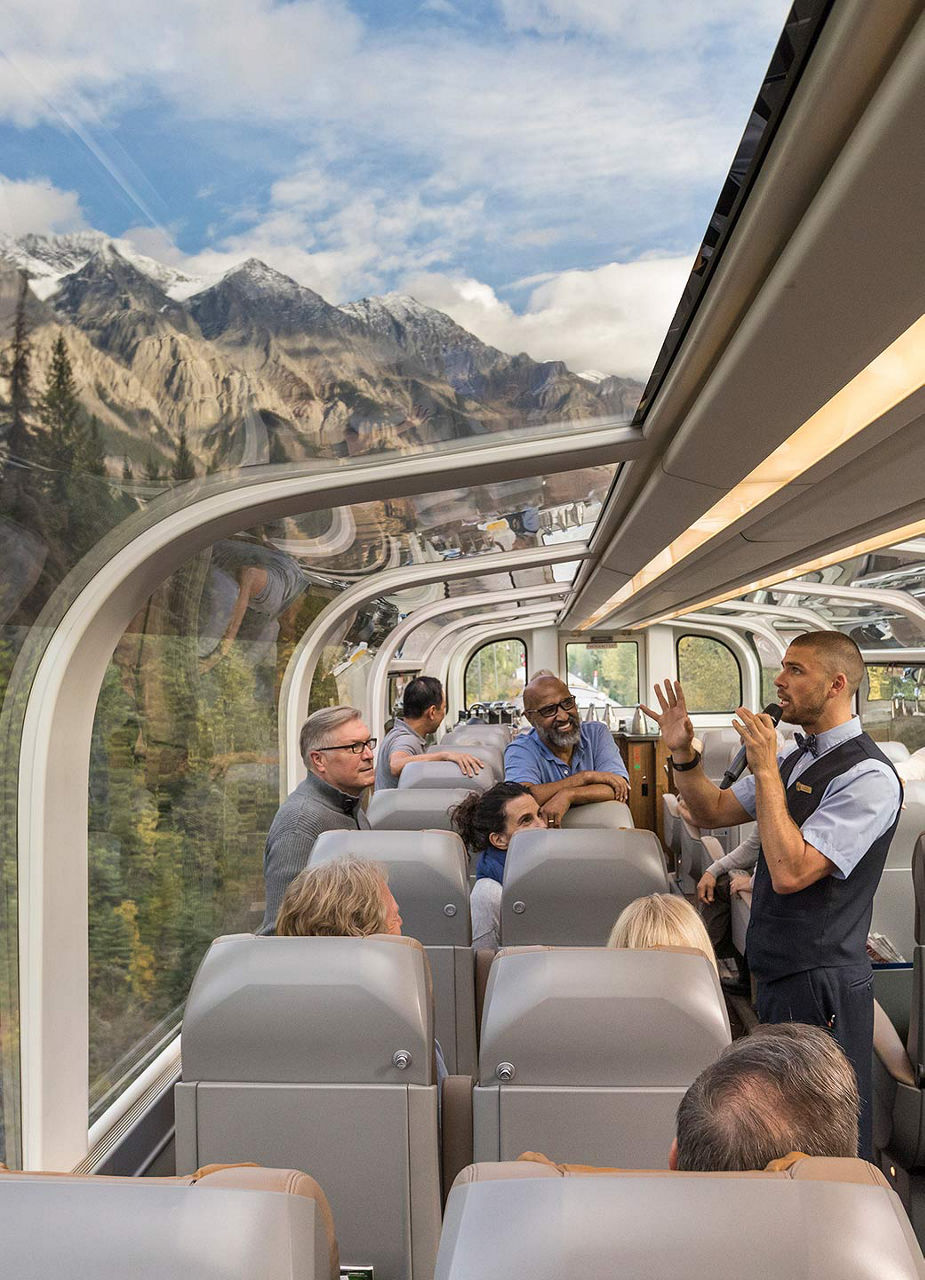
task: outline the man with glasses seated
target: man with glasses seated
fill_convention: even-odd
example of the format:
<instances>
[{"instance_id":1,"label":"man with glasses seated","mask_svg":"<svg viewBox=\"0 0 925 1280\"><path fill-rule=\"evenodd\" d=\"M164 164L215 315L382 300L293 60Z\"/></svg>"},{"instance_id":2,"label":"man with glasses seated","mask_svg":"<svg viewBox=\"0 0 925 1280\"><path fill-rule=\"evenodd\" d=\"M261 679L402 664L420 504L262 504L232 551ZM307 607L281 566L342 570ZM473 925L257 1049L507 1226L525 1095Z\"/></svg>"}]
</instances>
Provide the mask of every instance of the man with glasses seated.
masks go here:
<instances>
[{"instance_id":1,"label":"man with glasses seated","mask_svg":"<svg viewBox=\"0 0 925 1280\"><path fill-rule=\"evenodd\" d=\"M629 795L628 773L610 731L603 722L580 722L576 700L564 683L553 675L544 673L536 676L523 690L524 714L533 727L530 732L515 739L505 751L505 779L524 785L538 804L540 814L550 827L557 827L570 806L612 800L626 801Z\"/></svg>"},{"instance_id":2,"label":"man with glasses seated","mask_svg":"<svg viewBox=\"0 0 925 1280\"><path fill-rule=\"evenodd\" d=\"M369 823L360 804L362 793L374 780L373 756L376 743L357 709L346 705L320 709L309 716L300 731L300 752L308 774L279 808L268 833L264 856L266 907L259 934L272 934L282 899L289 884L306 866L316 838L326 830L368 829Z\"/></svg>"}]
</instances>

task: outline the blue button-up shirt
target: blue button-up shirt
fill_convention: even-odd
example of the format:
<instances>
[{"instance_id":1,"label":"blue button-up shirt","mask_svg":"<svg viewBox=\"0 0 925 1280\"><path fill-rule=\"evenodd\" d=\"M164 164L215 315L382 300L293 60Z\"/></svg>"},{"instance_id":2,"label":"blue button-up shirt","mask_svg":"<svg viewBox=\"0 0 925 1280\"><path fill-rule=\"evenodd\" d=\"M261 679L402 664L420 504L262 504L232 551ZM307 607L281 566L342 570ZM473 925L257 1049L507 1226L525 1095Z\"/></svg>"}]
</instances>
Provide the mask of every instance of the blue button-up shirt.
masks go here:
<instances>
[{"instance_id":1,"label":"blue button-up shirt","mask_svg":"<svg viewBox=\"0 0 925 1280\"><path fill-rule=\"evenodd\" d=\"M580 724L580 741L573 750L571 760L568 764L553 753L540 738L535 728L513 740L505 750L505 779L526 785L556 782L582 771L610 772L628 779L628 772L610 731L602 721L590 721Z\"/></svg>"},{"instance_id":2,"label":"blue button-up shirt","mask_svg":"<svg viewBox=\"0 0 925 1280\"><path fill-rule=\"evenodd\" d=\"M818 806L801 828L804 839L834 864L833 877L846 878L878 837L892 825L900 805L901 791L897 776L889 766L869 757L847 769L828 784ZM818 758L862 732L860 718L854 717L849 721L816 735L817 755L805 750L790 775L791 783L800 777ZM731 790L747 812L754 816L756 812L754 776L747 774L734 783ZM794 741L778 757L779 764L800 748Z\"/></svg>"}]
</instances>

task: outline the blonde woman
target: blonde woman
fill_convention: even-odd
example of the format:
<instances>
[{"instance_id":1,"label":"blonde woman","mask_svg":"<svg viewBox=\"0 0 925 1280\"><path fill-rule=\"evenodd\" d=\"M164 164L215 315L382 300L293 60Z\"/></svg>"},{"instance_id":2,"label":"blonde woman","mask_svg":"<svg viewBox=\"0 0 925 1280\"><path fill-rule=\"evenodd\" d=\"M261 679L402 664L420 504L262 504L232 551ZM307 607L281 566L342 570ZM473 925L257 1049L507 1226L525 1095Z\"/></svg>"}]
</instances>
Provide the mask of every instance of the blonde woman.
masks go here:
<instances>
[{"instance_id":1,"label":"blonde woman","mask_svg":"<svg viewBox=\"0 0 925 1280\"><path fill-rule=\"evenodd\" d=\"M315 866L309 865L290 882L283 897L275 927L276 936L369 936L375 934L400 935L402 921L398 906L388 886L384 869L369 861L352 858L344 858Z\"/></svg>"},{"instance_id":2,"label":"blonde woman","mask_svg":"<svg viewBox=\"0 0 925 1280\"><path fill-rule=\"evenodd\" d=\"M667 946L686 946L702 951L718 973L716 958L706 930L697 912L684 898L669 894L654 894L636 899L625 908L614 925L606 945L614 949L650 949Z\"/></svg>"}]
</instances>

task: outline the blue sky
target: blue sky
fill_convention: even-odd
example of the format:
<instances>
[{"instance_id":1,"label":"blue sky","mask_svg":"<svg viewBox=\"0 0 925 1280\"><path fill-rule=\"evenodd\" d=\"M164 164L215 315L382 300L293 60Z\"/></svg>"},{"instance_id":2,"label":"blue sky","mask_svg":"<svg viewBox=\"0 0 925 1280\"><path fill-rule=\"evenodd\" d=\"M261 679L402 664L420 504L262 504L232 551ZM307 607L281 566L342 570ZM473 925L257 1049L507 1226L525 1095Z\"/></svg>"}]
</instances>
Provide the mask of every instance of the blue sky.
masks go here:
<instances>
[{"instance_id":1,"label":"blue sky","mask_svg":"<svg viewBox=\"0 0 925 1280\"><path fill-rule=\"evenodd\" d=\"M488 342L571 365L644 377L657 351L789 8L784 0L291 0L3 0L0 34L0 231L100 229L195 274L213 275L255 254L336 302L397 288L448 312Z\"/></svg>"}]
</instances>

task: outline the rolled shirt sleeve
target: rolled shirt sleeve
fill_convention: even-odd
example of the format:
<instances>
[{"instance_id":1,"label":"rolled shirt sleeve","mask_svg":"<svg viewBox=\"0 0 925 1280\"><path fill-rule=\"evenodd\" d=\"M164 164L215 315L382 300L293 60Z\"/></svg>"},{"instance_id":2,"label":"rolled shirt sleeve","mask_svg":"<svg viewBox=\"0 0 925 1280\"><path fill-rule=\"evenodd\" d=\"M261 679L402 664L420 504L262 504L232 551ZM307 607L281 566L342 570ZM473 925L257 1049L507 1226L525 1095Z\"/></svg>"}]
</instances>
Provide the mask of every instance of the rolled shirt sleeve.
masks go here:
<instances>
[{"instance_id":1,"label":"rolled shirt sleeve","mask_svg":"<svg viewBox=\"0 0 925 1280\"><path fill-rule=\"evenodd\" d=\"M535 749L531 749L531 745L528 741L529 735L522 735L511 742L507 747L504 754L504 766L505 780L519 783L523 785L536 785L542 782L540 759Z\"/></svg>"},{"instance_id":2,"label":"rolled shirt sleeve","mask_svg":"<svg viewBox=\"0 0 925 1280\"><path fill-rule=\"evenodd\" d=\"M628 771L618 748L610 731L604 723L599 721L588 721L583 727L586 732L589 745L591 749L591 764L585 766L593 771L613 773L629 781Z\"/></svg>"}]
</instances>

